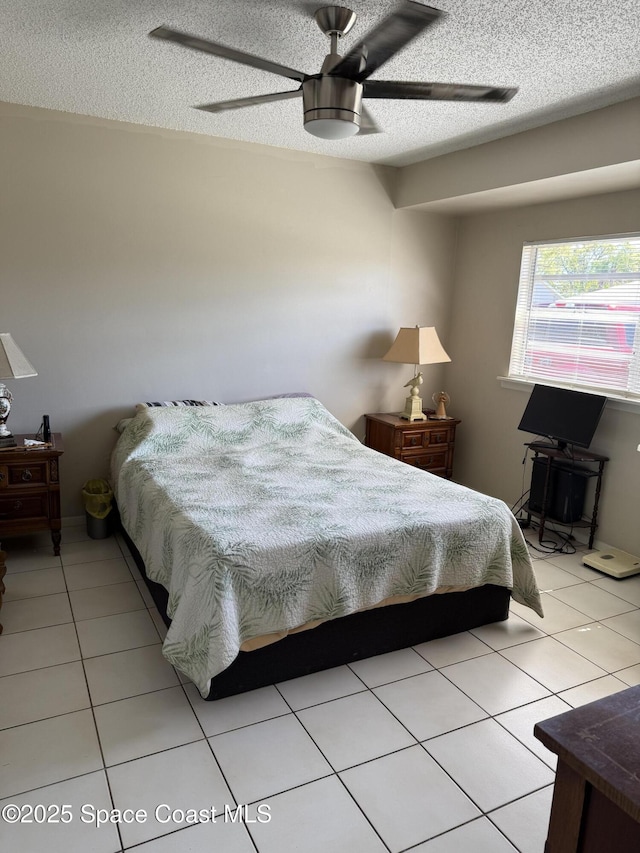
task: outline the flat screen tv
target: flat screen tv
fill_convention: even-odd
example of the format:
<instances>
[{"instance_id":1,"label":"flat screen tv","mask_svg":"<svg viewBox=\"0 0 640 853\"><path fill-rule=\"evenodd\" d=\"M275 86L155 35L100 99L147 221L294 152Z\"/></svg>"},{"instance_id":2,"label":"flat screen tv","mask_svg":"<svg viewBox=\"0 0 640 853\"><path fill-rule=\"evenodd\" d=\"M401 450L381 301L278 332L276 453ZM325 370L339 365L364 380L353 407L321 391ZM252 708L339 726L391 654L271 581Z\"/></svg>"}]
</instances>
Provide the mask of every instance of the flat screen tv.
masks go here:
<instances>
[{"instance_id":1,"label":"flat screen tv","mask_svg":"<svg viewBox=\"0 0 640 853\"><path fill-rule=\"evenodd\" d=\"M592 440L606 402L606 397L542 385L535 385L519 425L518 429L527 432L546 437L557 443L558 447L563 450L569 445L588 448Z\"/></svg>"}]
</instances>

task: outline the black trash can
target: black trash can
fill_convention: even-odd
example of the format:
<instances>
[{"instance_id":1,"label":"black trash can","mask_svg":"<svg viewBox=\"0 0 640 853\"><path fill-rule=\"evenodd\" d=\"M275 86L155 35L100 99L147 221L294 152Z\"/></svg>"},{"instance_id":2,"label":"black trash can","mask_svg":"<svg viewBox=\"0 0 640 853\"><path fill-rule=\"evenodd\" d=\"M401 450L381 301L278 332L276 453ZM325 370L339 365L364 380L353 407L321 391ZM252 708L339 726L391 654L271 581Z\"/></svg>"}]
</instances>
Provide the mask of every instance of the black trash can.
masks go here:
<instances>
[{"instance_id":1,"label":"black trash can","mask_svg":"<svg viewBox=\"0 0 640 853\"><path fill-rule=\"evenodd\" d=\"M108 482L103 479L92 479L85 483L82 492L86 515L87 533L91 539L103 539L109 537L111 533L111 522L113 498L113 492Z\"/></svg>"}]
</instances>

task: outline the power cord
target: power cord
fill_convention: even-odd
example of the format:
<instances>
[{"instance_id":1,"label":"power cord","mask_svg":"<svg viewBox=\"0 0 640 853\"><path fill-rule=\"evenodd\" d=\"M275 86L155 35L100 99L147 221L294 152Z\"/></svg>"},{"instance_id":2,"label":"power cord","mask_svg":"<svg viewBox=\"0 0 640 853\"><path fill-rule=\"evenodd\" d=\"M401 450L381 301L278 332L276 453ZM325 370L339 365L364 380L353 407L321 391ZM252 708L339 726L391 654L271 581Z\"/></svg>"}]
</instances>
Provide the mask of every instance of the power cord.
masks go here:
<instances>
[{"instance_id":1,"label":"power cord","mask_svg":"<svg viewBox=\"0 0 640 853\"><path fill-rule=\"evenodd\" d=\"M536 543L527 540L529 549L542 554L560 554L569 555L574 554L578 551L572 541L573 537L572 533L558 530L559 529L549 529L548 524L545 524L545 531L559 538L559 542L552 539L543 539L542 542ZM538 530L540 525L536 522L531 522L531 530Z\"/></svg>"},{"instance_id":2,"label":"power cord","mask_svg":"<svg viewBox=\"0 0 640 853\"><path fill-rule=\"evenodd\" d=\"M518 513L524 510L524 505L525 505L530 493L530 490L525 490L512 506L511 509L512 514L517 516Z\"/></svg>"}]
</instances>

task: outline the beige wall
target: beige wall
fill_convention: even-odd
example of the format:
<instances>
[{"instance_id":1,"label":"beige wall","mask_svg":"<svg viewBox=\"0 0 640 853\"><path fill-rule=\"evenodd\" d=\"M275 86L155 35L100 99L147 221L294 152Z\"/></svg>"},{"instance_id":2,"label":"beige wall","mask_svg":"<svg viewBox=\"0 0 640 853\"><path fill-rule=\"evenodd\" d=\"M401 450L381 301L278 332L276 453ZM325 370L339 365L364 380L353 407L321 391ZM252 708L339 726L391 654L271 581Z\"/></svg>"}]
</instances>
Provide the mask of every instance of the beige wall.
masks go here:
<instances>
[{"instance_id":1,"label":"beige wall","mask_svg":"<svg viewBox=\"0 0 640 853\"><path fill-rule=\"evenodd\" d=\"M362 413L401 407L408 368L378 361L400 325L431 324L447 329L455 224L446 217L394 210L388 194L395 171L354 162L7 105L0 105L0 161L3 174L0 213L0 331L11 332L40 375L10 383L15 399L10 425L15 432L36 430L43 413L49 413L53 429L64 432L63 515L80 514L80 488L86 478L105 475L115 435L111 428L137 401L194 397L236 401L302 389L317 395L342 422L362 435ZM444 368L434 367L425 376L435 391Z\"/></svg>"},{"instance_id":2,"label":"beige wall","mask_svg":"<svg viewBox=\"0 0 640 853\"><path fill-rule=\"evenodd\" d=\"M453 412L462 419L456 451L455 479L512 503L529 484L529 465L524 476L522 462L527 435L516 429L529 396L525 392L503 388L496 377L507 374L508 368L522 244L529 241L635 231L640 227L640 189L555 203L516 208L460 218L459 226L450 339L453 363L449 381ZM640 554L640 519L638 515L640 488L640 453L635 451L640 439L640 412L619 411L608 405L590 449L611 456L606 472L601 501L601 524L598 539L635 554Z\"/></svg>"},{"instance_id":3,"label":"beige wall","mask_svg":"<svg viewBox=\"0 0 640 853\"><path fill-rule=\"evenodd\" d=\"M400 169L393 199L398 207L428 204L450 210L452 198L457 205L472 204L475 196L481 196L485 205L497 197L501 204L511 195L518 204L526 192L532 201L554 192L554 185L560 185L566 196L589 195L602 191L593 184L608 181L617 191L625 180L640 186L640 164L638 140L640 136L640 97L543 126L414 164Z\"/></svg>"},{"instance_id":4,"label":"beige wall","mask_svg":"<svg viewBox=\"0 0 640 853\"><path fill-rule=\"evenodd\" d=\"M105 475L115 436L111 426L140 400L203 397L232 402L296 390L312 391L345 424L362 437L364 412L400 409L410 368L379 361L400 325L435 324L453 363L425 370L424 398L444 386L452 396L451 412L462 418L456 455L455 479L512 503L523 490L523 434L516 429L528 395L501 387L496 377L507 370L522 241L635 230L639 227L640 190L459 217L394 208L390 199L399 172L354 162L7 105L0 105L0 161L3 173L0 212L0 331L10 331L39 371L39 377L10 382L16 400L10 423L15 431L35 431L44 412L64 435L63 514L81 513L80 490L85 478ZM640 552L636 507L640 484L638 414L608 409L592 447L612 455L603 491L601 539L635 554Z\"/></svg>"}]
</instances>

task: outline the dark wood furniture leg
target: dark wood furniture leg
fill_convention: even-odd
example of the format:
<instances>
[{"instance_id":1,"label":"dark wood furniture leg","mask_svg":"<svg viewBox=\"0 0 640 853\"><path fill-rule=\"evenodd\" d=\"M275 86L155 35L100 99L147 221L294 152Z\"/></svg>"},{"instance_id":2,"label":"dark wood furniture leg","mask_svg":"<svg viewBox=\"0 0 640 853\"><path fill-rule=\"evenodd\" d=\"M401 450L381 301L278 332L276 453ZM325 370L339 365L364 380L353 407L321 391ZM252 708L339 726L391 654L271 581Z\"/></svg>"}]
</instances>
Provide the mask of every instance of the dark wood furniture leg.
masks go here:
<instances>
[{"instance_id":1,"label":"dark wood furniture leg","mask_svg":"<svg viewBox=\"0 0 640 853\"><path fill-rule=\"evenodd\" d=\"M3 581L6 571L6 566L5 561L6 555L4 551L0 550L0 610L2 606L2 601L3 595L5 591L5 586ZM3 629L1 622L0 625L0 634L2 633Z\"/></svg>"}]
</instances>

